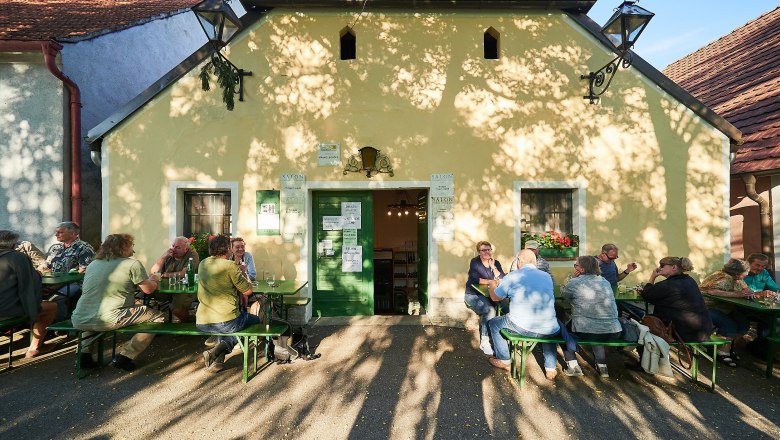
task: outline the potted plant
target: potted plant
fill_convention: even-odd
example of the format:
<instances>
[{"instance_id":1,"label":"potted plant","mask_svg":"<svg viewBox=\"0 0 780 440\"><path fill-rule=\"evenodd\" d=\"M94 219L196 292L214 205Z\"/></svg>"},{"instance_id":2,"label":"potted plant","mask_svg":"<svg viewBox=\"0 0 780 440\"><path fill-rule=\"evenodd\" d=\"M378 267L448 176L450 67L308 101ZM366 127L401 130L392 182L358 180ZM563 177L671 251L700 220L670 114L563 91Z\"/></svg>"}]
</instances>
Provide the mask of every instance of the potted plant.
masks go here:
<instances>
[{"instance_id":1,"label":"potted plant","mask_svg":"<svg viewBox=\"0 0 780 440\"><path fill-rule=\"evenodd\" d=\"M209 256L209 241L215 236L208 233L202 233L200 234L194 234L188 238L191 247L198 255L200 261L202 261Z\"/></svg>"},{"instance_id":2,"label":"potted plant","mask_svg":"<svg viewBox=\"0 0 780 440\"><path fill-rule=\"evenodd\" d=\"M531 234L527 233L522 235L522 247L524 247L527 240L536 240L539 244L539 255L545 258L556 258L575 259L579 254L578 250L579 240L579 236L571 234L564 236L560 233L556 231L549 231L539 234Z\"/></svg>"}]
</instances>

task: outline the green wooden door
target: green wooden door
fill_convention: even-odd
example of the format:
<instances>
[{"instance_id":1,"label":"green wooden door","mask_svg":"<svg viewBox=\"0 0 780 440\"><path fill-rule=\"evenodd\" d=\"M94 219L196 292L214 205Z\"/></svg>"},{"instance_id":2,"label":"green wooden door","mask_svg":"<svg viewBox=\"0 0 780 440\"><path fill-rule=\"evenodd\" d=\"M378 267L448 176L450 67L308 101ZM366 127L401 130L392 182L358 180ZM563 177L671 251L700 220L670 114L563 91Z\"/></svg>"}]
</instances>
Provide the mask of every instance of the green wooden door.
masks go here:
<instances>
[{"instance_id":1,"label":"green wooden door","mask_svg":"<svg viewBox=\"0 0 780 440\"><path fill-rule=\"evenodd\" d=\"M373 199L371 193L366 191L352 191L326 192L313 192L312 198L314 230L312 254L315 258L313 266L313 305L315 316L318 312L323 316L340 316L373 315ZM358 208L360 215L360 227L355 234L335 226L343 212L345 202L355 202L360 205L350 205ZM344 248L345 238L348 242L356 235L355 243L363 253L356 265L359 271L344 271ZM352 248L351 256L356 256L355 248Z\"/></svg>"},{"instance_id":2,"label":"green wooden door","mask_svg":"<svg viewBox=\"0 0 780 440\"><path fill-rule=\"evenodd\" d=\"M428 222L427 218L428 206L427 202L428 198L428 190L420 190L418 193L417 202L420 213L417 225L417 269L418 297L421 305L427 314L428 306L428 274L427 270L428 266Z\"/></svg>"}]
</instances>

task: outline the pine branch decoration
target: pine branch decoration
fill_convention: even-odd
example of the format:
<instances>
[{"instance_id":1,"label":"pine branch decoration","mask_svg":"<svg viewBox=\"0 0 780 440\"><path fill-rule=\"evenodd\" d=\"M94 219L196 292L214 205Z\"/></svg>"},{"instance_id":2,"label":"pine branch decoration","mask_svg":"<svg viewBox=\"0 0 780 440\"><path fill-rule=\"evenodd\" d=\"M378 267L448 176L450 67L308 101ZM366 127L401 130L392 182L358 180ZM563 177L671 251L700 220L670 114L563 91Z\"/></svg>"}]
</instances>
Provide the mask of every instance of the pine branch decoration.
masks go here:
<instances>
[{"instance_id":1,"label":"pine branch decoration","mask_svg":"<svg viewBox=\"0 0 780 440\"><path fill-rule=\"evenodd\" d=\"M213 74L217 77L217 84L222 90L222 97L228 111L234 110L234 96L240 79L238 71L230 62L226 60L217 52L212 55L210 60L201 69L199 76L201 80L203 91L210 91L210 75Z\"/></svg>"}]
</instances>

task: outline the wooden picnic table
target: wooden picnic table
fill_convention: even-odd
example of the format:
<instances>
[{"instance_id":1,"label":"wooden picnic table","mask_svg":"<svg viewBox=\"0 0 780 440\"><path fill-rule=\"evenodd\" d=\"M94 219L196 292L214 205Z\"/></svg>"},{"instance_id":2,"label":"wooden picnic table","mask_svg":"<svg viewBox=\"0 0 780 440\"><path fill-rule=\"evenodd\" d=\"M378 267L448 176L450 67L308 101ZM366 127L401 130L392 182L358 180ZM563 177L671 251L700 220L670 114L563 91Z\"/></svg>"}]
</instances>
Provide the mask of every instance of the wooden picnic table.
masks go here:
<instances>
[{"instance_id":1,"label":"wooden picnic table","mask_svg":"<svg viewBox=\"0 0 780 440\"><path fill-rule=\"evenodd\" d=\"M258 281L252 282L252 289L253 295L263 295L268 297L267 305L266 316L270 317L273 303L276 302L278 306L278 310L283 310L285 303L290 306L308 304L309 298L303 298L305 302L300 300L290 301L285 300L288 297L292 297L300 292L308 283L308 281L292 280L276 280L272 286L263 281ZM165 287L158 287L156 293L182 294L197 294L197 286L180 286L175 288ZM145 299L149 296L145 295Z\"/></svg>"},{"instance_id":2,"label":"wooden picnic table","mask_svg":"<svg viewBox=\"0 0 780 440\"><path fill-rule=\"evenodd\" d=\"M776 301L771 301L764 299L753 299L729 297L724 297L703 293L703 296L709 299L733 305L746 310L764 315L769 315L769 327L770 331L769 338L775 338L778 336L777 331L777 320L780 315L780 303ZM767 358L767 363L766 378L772 377L772 363ZM769 350L769 356L773 356L772 350Z\"/></svg>"},{"instance_id":3,"label":"wooden picnic table","mask_svg":"<svg viewBox=\"0 0 780 440\"><path fill-rule=\"evenodd\" d=\"M69 298L70 296L70 285L77 282L83 281L85 273L75 272L44 272L41 277L42 283L45 286L57 286L66 285L66 293Z\"/></svg>"}]
</instances>

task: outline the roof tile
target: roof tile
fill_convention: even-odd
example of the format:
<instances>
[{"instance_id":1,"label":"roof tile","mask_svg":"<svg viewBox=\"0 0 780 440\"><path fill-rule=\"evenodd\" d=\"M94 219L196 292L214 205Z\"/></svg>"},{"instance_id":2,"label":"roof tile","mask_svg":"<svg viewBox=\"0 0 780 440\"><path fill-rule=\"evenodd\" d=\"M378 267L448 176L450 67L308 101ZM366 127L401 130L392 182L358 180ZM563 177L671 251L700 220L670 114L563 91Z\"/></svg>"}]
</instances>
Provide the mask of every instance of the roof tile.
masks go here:
<instances>
[{"instance_id":1,"label":"roof tile","mask_svg":"<svg viewBox=\"0 0 780 440\"><path fill-rule=\"evenodd\" d=\"M780 6L700 49L667 66L663 73L739 129L744 135L744 143L739 149L731 169L732 174L780 169L780 37Z\"/></svg>"},{"instance_id":2,"label":"roof tile","mask_svg":"<svg viewBox=\"0 0 780 440\"><path fill-rule=\"evenodd\" d=\"M0 40L39 40L76 38L81 37L88 38L94 35L115 31L148 21L153 18L167 16L191 7L203 0L0 0Z\"/></svg>"}]
</instances>

